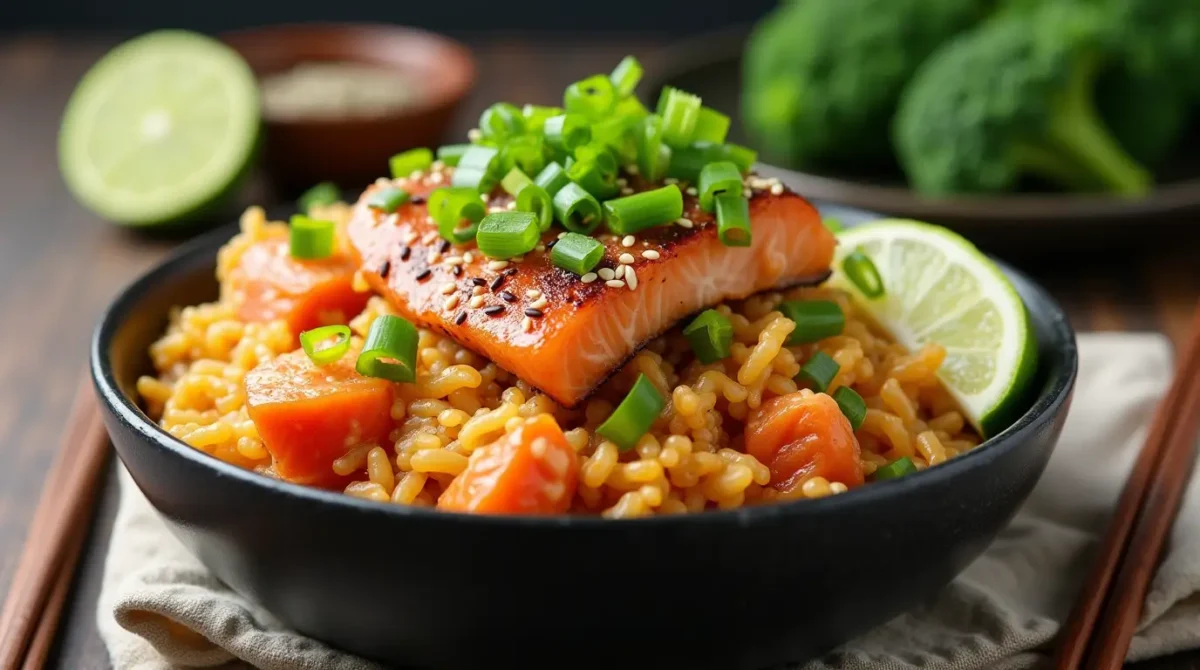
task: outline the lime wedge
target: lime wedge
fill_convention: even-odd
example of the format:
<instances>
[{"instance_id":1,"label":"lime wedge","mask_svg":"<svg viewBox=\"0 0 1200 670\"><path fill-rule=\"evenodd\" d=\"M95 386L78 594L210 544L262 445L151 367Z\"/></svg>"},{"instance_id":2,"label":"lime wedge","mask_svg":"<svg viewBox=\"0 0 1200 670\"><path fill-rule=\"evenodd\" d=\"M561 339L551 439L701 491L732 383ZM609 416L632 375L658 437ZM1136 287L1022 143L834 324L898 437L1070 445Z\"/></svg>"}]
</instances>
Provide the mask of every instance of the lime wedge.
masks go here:
<instances>
[{"instance_id":1,"label":"lime wedge","mask_svg":"<svg viewBox=\"0 0 1200 670\"><path fill-rule=\"evenodd\" d=\"M838 235L839 245L831 284L850 292L860 307L903 345L914 351L930 341L945 346L947 356L938 373L945 386L955 396L971 423L988 437L1006 428L1021 409L1022 394L1036 368L1036 342L1025 307L1012 285L996 266L965 239L941 227L907 220L884 220L845 230ZM885 294L873 300L864 296L842 270L842 259L856 249L870 257L882 278Z\"/></svg>"},{"instance_id":2,"label":"lime wedge","mask_svg":"<svg viewBox=\"0 0 1200 670\"><path fill-rule=\"evenodd\" d=\"M198 34L176 31L160 31L141 36L116 47L91 68L78 85L66 107L59 138L60 169L68 186L81 202L105 218L129 225L154 225L187 218L217 202L236 187L253 158L260 126L258 90L254 74L235 51L215 40Z\"/></svg>"}]
</instances>

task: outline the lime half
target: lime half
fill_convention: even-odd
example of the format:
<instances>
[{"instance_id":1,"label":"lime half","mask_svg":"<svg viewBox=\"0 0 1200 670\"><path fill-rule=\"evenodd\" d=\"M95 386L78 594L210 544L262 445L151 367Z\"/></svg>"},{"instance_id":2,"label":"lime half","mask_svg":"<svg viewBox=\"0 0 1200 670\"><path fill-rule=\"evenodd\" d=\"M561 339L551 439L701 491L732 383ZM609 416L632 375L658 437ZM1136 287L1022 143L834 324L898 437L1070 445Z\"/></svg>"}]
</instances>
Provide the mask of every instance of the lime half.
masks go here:
<instances>
[{"instance_id":1,"label":"lime half","mask_svg":"<svg viewBox=\"0 0 1200 670\"><path fill-rule=\"evenodd\" d=\"M59 139L60 168L69 187L80 201L105 218L128 225L152 225L186 218L219 200L236 186L254 156L260 124L258 89L254 74L235 51L215 40L198 34L176 31L160 31L139 37L116 47L91 68L78 85L66 107Z\"/></svg>"},{"instance_id":2,"label":"lime half","mask_svg":"<svg viewBox=\"0 0 1200 670\"><path fill-rule=\"evenodd\" d=\"M962 407L970 421L988 437L1006 428L1021 409L1020 400L1036 366L1036 343L1025 306L1011 284L996 266L965 239L943 228L915 221L885 220L845 230L838 235L839 245L831 284L850 292L863 310L902 344L914 351L930 341L944 346L948 355L937 374ZM885 294L875 299L866 298L842 269L842 258L857 249L871 258L882 279Z\"/></svg>"}]
</instances>

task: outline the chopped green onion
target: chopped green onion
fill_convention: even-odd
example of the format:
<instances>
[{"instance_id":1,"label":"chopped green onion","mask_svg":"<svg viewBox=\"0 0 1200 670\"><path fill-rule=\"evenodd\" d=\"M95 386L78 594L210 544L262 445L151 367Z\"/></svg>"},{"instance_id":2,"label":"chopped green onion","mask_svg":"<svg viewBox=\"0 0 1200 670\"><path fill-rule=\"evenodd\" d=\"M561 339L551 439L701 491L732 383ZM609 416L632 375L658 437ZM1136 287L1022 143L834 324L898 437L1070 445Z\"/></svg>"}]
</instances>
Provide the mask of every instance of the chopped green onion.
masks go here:
<instances>
[{"instance_id":1,"label":"chopped green onion","mask_svg":"<svg viewBox=\"0 0 1200 670\"><path fill-rule=\"evenodd\" d=\"M587 118L579 114L563 114L546 119L544 126L544 135L547 143L554 148L568 153L573 152L576 148L589 142L592 137L592 130Z\"/></svg>"},{"instance_id":2,"label":"chopped green onion","mask_svg":"<svg viewBox=\"0 0 1200 670\"><path fill-rule=\"evenodd\" d=\"M702 313L682 330L697 358L701 363L708 364L727 358L730 354L733 334L730 319L712 308Z\"/></svg>"},{"instance_id":3,"label":"chopped green onion","mask_svg":"<svg viewBox=\"0 0 1200 670\"><path fill-rule=\"evenodd\" d=\"M702 107L697 118L693 135L693 141L700 141L711 142L719 144L724 142L728 133L731 123L729 117L708 107Z\"/></svg>"},{"instance_id":4,"label":"chopped green onion","mask_svg":"<svg viewBox=\"0 0 1200 670\"><path fill-rule=\"evenodd\" d=\"M757 158L756 151L734 144L718 144L706 141L697 141L686 147L680 147L673 150L669 167L667 171L668 176L695 183L703 167L709 163L719 161L729 161L735 164L742 173L748 172Z\"/></svg>"},{"instance_id":5,"label":"chopped green onion","mask_svg":"<svg viewBox=\"0 0 1200 670\"><path fill-rule=\"evenodd\" d=\"M627 116L611 116L592 125L592 134L593 142L604 144L617 154L622 163L632 163L637 161L637 139L636 132L640 127L640 117L629 115Z\"/></svg>"},{"instance_id":6,"label":"chopped green onion","mask_svg":"<svg viewBox=\"0 0 1200 670\"><path fill-rule=\"evenodd\" d=\"M742 194L719 195L714 199L718 229L718 237L725 246L751 246L752 238L748 201Z\"/></svg>"},{"instance_id":7,"label":"chopped green onion","mask_svg":"<svg viewBox=\"0 0 1200 670\"><path fill-rule=\"evenodd\" d=\"M389 161L390 170L393 178L402 178L409 177L413 172L427 170L433 162L433 153L427 148L416 148L391 157Z\"/></svg>"},{"instance_id":8,"label":"chopped green onion","mask_svg":"<svg viewBox=\"0 0 1200 670\"><path fill-rule=\"evenodd\" d=\"M572 232L567 232L557 241L551 250L551 261L556 266L581 276L592 270L602 259L604 255L604 246L592 237Z\"/></svg>"},{"instance_id":9,"label":"chopped green onion","mask_svg":"<svg viewBox=\"0 0 1200 670\"><path fill-rule=\"evenodd\" d=\"M634 448L642 436L648 431L660 414L665 404L664 398L644 374L640 375L629 392L609 417L596 429L597 433L615 443L620 451L627 451Z\"/></svg>"},{"instance_id":10,"label":"chopped green onion","mask_svg":"<svg viewBox=\"0 0 1200 670\"><path fill-rule=\"evenodd\" d=\"M290 255L294 258L312 260L326 258L333 255L335 225L332 221L320 220L315 220L303 215L292 215L290 222Z\"/></svg>"},{"instance_id":11,"label":"chopped green onion","mask_svg":"<svg viewBox=\"0 0 1200 670\"><path fill-rule=\"evenodd\" d=\"M404 189L392 187L385 187L375 192L367 202L368 206L382 211L386 213L392 213L410 199L410 194Z\"/></svg>"},{"instance_id":12,"label":"chopped green onion","mask_svg":"<svg viewBox=\"0 0 1200 670\"><path fill-rule=\"evenodd\" d=\"M900 478L917 472L917 468L913 462L909 457L901 457L886 465L880 467L875 470L872 476L873 481L882 481Z\"/></svg>"},{"instance_id":13,"label":"chopped green onion","mask_svg":"<svg viewBox=\"0 0 1200 670\"><path fill-rule=\"evenodd\" d=\"M330 205L340 200L341 194L337 186L331 182L322 182L313 186L304 192L297 200L297 208L304 213L308 213L313 207Z\"/></svg>"},{"instance_id":14,"label":"chopped green onion","mask_svg":"<svg viewBox=\"0 0 1200 670\"><path fill-rule=\"evenodd\" d=\"M606 146L596 144L580 146L575 152L576 160L566 171L568 177L598 199L608 199L620 191L616 182L619 167L616 160Z\"/></svg>"},{"instance_id":15,"label":"chopped green onion","mask_svg":"<svg viewBox=\"0 0 1200 670\"><path fill-rule=\"evenodd\" d=\"M545 106L527 104L523 107L522 114L525 120L525 128L526 132L535 133L539 133L543 131L545 121L550 117L560 115L564 113L563 109L559 107Z\"/></svg>"},{"instance_id":16,"label":"chopped green onion","mask_svg":"<svg viewBox=\"0 0 1200 670\"><path fill-rule=\"evenodd\" d=\"M464 153L474 145L469 144L459 144L455 145L447 145L439 147L437 151L437 160L441 161L444 165L453 167L458 165Z\"/></svg>"},{"instance_id":17,"label":"chopped green onion","mask_svg":"<svg viewBox=\"0 0 1200 670\"><path fill-rule=\"evenodd\" d=\"M567 230L583 234L589 234L597 227L604 216L599 202L589 193L577 184L570 182L553 196L553 205L556 217Z\"/></svg>"},{"instance_id":18,"label":"chopped green onion","mask_svg":"<svg viewBox=\"0 0 1200 670\"><path fill-rule=\"evenodd\" d=\"M550 228L554 220L553 200L543 188L534 183L529 183L520 189L516 196L516 211L535 213L538 217L540 231L544 232Z\"/></svg>"},{"instance_id":19,"label":"chopped green onion","mask_svg":"<svg viewBox=\"0 0 1200 670\"><path fill-rule=\"evenodd\" d=\"M822 222L829 231L835 234L841 232L844 228L844 226L838 218L834 217L823 218Z\"/></svg>"},{"instance_id":20,"label":"chopped green onion","mask_svg":"<svg viewBox=\"0 0 1200 670\"><path fill-rule=\"evenodd\" d=\"M523 133L525 129L525 121L520 109L510 103L500 102L492 105L485 110L480 117L479 128L485 138L486 137L501 141L514 137Z\"/></svg>"},{"instance_id":21,"label":"chopped green onion","mask_svg":"<svg viewBox=\"0 0 1200 670\"><path fill-rule=\"evenodd\" d=\"M657 115L648 115L642 119L638 140L637 163L640 173L648 180L652 182L660 181L667 172L668 165L672 162L672 151L663 141L663 119Z\"/></svg>"},{"instance_id":22,"label":"chopped green onion","mask_svg":"<svg viewBox=\"0 0 1200 670\"><path fill-rule=\"evenodd\" d=\"M395 382L413 382L416 376L416 358L419 336L417 330L413 324L399 317L388 315L379 315L372 323L362 350L356 362L356 371L365 376L385 379Z\"/></svg>"},{"instance_id":23,"label":"chopped green onion","mask_svg":"<svg viewBox=\"0 0 1200 670\"><path fill-rule=\"evenodd\" d=\"M540 240L540 230L537 214L527 212L505 211L487 214L480 223L476 236L476 242L480 251L486 256L497 259L508 259L531 251Z\"/></svg>"},{"instance_id":24,"label":"chopped green onion","mask_svg":"<svg viewBox=\"0 0 1200 670\"><path fill-rule=\"evenodd\" d=\"M628 96L634 92L643 75L643 67L637 59L631 55L626 55L618 64L609 76L618 96L623 97Z\"/></svg>"},{"instance_id":25,"label":"chopped green onion","mask_svg":"<svg viewBox=\"0 0 1200 670\"><path fill-rule=\"evenodd\" d=\"M858 393L848 386L841 386L831 395L848 420L853 430L858 430L864 421L867 407L864 400Z\"/></svg>"},{"instance_id":26,"label":"chopped green onion","mask_svg":"<svg viewBox=\"0 0 1200 670\"><path fill-rule=\"evenodd\" d=\"M481 201L478 193L473 188L440 188L430 194L427 205L429 214L437 224L439 233L444 239L456 243L466 242L474 238L480 221L487 213L485 205Z\"/></svg>"},{"instance_id":27,"label":"chopped green onion","mask_svg":"<svg viewBox=\"0 0 1200 670\"><path fill-rule=\"evenodd\" d=\"M505 192L515 196L524 186L532 184L532 180L518 167L513 167L501 181L501 186Z\"/></svg>"},{"instance_id":28,"label":"chopped green onion","mask_svg":"<svg viewBox=\"0 0 1200 670\"><path fill-rule=\"evenodd\" d=\"M300 333L299 338L302 349L311 361L318 366L323 366L340 360L348 351L350 347L351 331L347 325L329 325L320 327Z\"/></svg>"},{"instance_id":29,"label":"chopped green onion","mask_svg":"<svg viewBox=\"0 0 1200 670\"><path fill-rule=\"evenodd\" d=\"M785 342L789 345L814 342L841 334L844 328L845 316L841 308L837 303L827 300L809 300L807 301L790 301L781 303L778 308L783 315L795 323L795 328Z\"/></svg>"},{"instance_id":30,"label":"chopped green onion","mask_svg":"<svg viewBox=\"0 0 1200 670\"><path fill-rule=\"evenodd\" d=\"M840 369L839 364L827 354L818 350L802 367L796 378L797 382L805 383L816 392L824 392L830 385Z\"/></svg>"},{"instance_id":31,"label":"chopped green onion","mask_svg":"<svg viewBox=\"0 0 1200 670\"><path fill-rule=\"evenodd\" d=\"M701 207L704 211L713 212L715 207L714 196L742 194L743 190L742 176L736 165L728 161L720 161L707 164L701 170L698 182L699 199Z\"/></svg>"},{"instance_id":32,"label":"chopped green onion","mask_svg":"<svg viewBox=\"0 0 1200 670\"><path fill-rule=\"evenodd\" d=\"M672 222L680 218L683 212L683 201L682 194L677 185L672 184L656 189L604 202L606 224L614 234L627 235L652 227Z\"/></svg>"},{"instance_id":33,"label":"chopped green onion","mask_svg":"<svg viewBox=\"0 0 1200 670\"><path fill-rule=\"evenodd\" d=\"M688 146L692 141L697 121L702 106L700 97L672 87L668 86L662 89L656 111L663 118L663 142L672 147Z\"/></svg>"},{"instance_id":34,"label":"chopped green onion","mask_svg":"<svg viewBox=\"0 0 1200 670\"><path fill-rule=\"evenodd\" d=\"M454 187L474 188L477 192L485 192L490 190L494 184L499 164L498 158L499 150L493 147L478 145L473 145L464 152L454 173L451 182Z\"/></svg>"},{"instance_id":35,"label":"chopped green onion","mask_svg":"<svg viewBox=\"0 0 1200 670\"><path fill-rule=\"evenodd\" d=\"M868 298L874 299L882 296L885 292L883 281L872 259L860 250L856 249L845 257L842 265L842 269L853 284Z\"/></svg>"},{"instance_id":36,"label":"chopped green onion","mask_svg":"<svg viewBox=\"0 0 1200 670\"><path fill-rule=\"evenodd\" d=\"M544 169L540 171L534 179L534 183L542 188L552 197L570 181L563 166L557 163L552 162L546 165Z\"/></svg>"},{"instance_id":37,"label":"chopped green onion","mask_svg":"<svg viewBox=\"0 0 1200 670\"><path fill-rule=\"evenodd\" d=\"M608 114L616 101L616 92L612 83L606 75L596 75L574 83L567 87L564 93L564 107L568 113L576 113L581 114L590 120L599 120Z\"/></svg>"},{"instance_id":38,"label":"chopped green onion","mask_svg":"<svg viewBox=\"0 0 1200 670\"><path fill-rule=\"evenodd\" d=\"M639 119L651 113L636 96L631 95L619 101L614 108L613 115L624 117L632 117Z\"/></svg>"},{"instance_id":39,"label":"chopped green onion","mask_svg":"<svg viewBox=\"0 0 1200 670\"><path fill-rule=\"evenodd\" d=\"M496 176L506 174L508 170L514 167L518 167L527 174L535 174L544 168L546 161L545 145L543 140L540 136L527 135L513 138L506 142L500 150L500 158L496 168Z\"/></svg>"}]
</instances>

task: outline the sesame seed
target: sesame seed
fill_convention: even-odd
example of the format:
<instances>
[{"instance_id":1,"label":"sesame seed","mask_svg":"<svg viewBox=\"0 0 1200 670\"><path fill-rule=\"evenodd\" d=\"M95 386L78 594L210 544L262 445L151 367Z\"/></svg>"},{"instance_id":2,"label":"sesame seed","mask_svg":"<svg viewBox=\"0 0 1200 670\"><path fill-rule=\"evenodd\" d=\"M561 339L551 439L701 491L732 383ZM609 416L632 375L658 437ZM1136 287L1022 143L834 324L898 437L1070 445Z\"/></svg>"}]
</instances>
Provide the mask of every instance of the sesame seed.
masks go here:
<instances>
[{"instance_id":1,"label":"sesame seed","mask_svg":"<svg viewBox=\"0 0 1200 670\"><path fill-rule=\"evenodd\" d=\"M481 308L484 304L484 300L483 296L478 296L478 295L471 298L468 303L469 307L476 309Z\"/></svg>"},{"instance_id":2,"label":"sesame seed","mask_svg":"<svg viewBox=\"0 0 1200 670\"><path fill-rule=\"evenodd\" d=\"M532 300L535 300L541 297L542 293L540 290L534 289L530 289L525 292L526 297Z\"/></svg>"},{"instance_id":3,"label":"sesame seed","mask_svg":"<svg viewBox=\"0 0 1200 670\"><path fill-rule=\"evenodd\" d=\"M692 196L696 196L698 193L697 189L694 187L687 187L685 191L688 195Z\"/></svg>"},{"instance_id":4,"label":"sesame seed","mask_svg":"<svg viewBox=\"0 0 1200 670\"><path fill-rule=\"evenodd\" d=\"M504 312L505 308L501 305L493 305L483 309L484 313L489 316L495 316L500 314Z\"/></svg>"},{"instance_id":5,"label":"sesame seed","mask_svg":"<svg viewBox=\"0 0 1200 670\"><path fill-rule=\"evenodd\" d=\"M524 314L528 317L536 318L540 318L543 316L543 312L539 309L534 307L529 307L524 310Z\"/></svg>"},{"instance_id":6,"label":"sesame seed","mask_svg":"<svg viewBox=\"0 0 1200 670\"><path fill-rule=\"evenodd\" d=\"M481 296L486 294L487 290L484 286L475 286L472 290L472 295Z\"/></svg>"},{"instance_id":7,"label":"sesame seed","mask_svg":"<svg viewBox=\"0 0 1200 670\"><path fill-rule=\"evenodd\" d=\"M524 332L532 332L534 324L530 317L526 316L523 320L522 325Z\"/></svg>"},{"instance_id":8,"label":"sesame seed","mask_svg":"<svg viewBox=\"0 0 1200 670\"><path fill-rule=\"evenodd\" d=\"M472 284L478 287L482 287L487 285L487 281L480 277L475 277L470 280Z\"/></svg>"},{"instance_id":9,"label":"sesame seed","mask_svg":"<svg viewBox=\"0 0 1200 670\"><path fill-rule=\"evenodd\" d=\"M782 184L776 184L770 186L770 193L777 196L782 194L784 190Z\"/></svg>"},{"instance_id":10,"label":"sesame seed","mask_svg":"<svg viewBox=\"0 0 1200 670\"><path fill-rule=\"evenodd\" d=\"M468 140L472 142L477 142L481 140L483 136L481 130L477 128L471 128L467 133Z\"/></svg>"},{"instance_id":11,"label":"sesame seed","mask_svg":"<svg viewBox=\"0 0 1200 670\"><path fill-rule=\"evenodd\" d=\"M390 271L391 265L390 259L385 259L380 268L378 272L381 277L386 279Z\"/></svg>"},{"instance_id":12,"label":"sesame seed","mask_svg":"<svg viewBox=\"0 0 1200 670\"><path fill-rule=\"evenodd\" d=\"M461 265L456 265L452 267L452 274L456 277L460 277L463 273L463 269Z\"/></svg>"},{"instance_id":13,"label":"sesame seed","mask_svg":"<svg viewBox=\"0 0 1200 670\"><path fill-rule=\"evenodd\" d=\"M423 174L421 170L415 170L409 174L409 180L419 180Z\"/></svg>"},{"instance_id":14,"label":"sesame seed","mask_svg":"<svg viewBox=\"0 0 1200 670\"><path fill-rule=\"evenodd\" d=\"M753 197L753 193L751 189L744 189L743 192L743 196L748 199L752 197Z\"/></svg>"},{"instance_id":15,"label":"sesame seed","mask_svg":"<svg viewBox=\"0 0 1200 670\"><path fill-rule=\"evenodd\" d=\"M541 243L538 243L535 248L535 251L541 253L546 251L546 245Z\"/></svg>"},{"instance_id":16,"label":"sesame seed","mask_svg":"<svg viewBox=\"0 0 1200 670\"><path fill-rule=\"evenodd\" d=\"M463 256L449 256L443 259L443 263L447 265L459 265L464 264L465 260Z\"/></svg>"},{"instance_id":17,"label":"sesame seed","mask_svg":"<svg viewBox=\"0 0 1200 670\"><path fill-rule=\"evenodd\" d=\"M436 225L436 222L432 216L427 216L426 218L426 222L430 225Z\"/></svg>"},{"instance_id":18,"label":"sesame seed","mask_svg":"<svg viewBox=\"0 0 1200 670\"><path fill-rule=\"evenodd\" d=\"M418 238L418 234L412 230L408 230L404 235L401 240L404 244L409 245L415 243Z\"/></svg>"},{"instance_id":19,"label":"sesame seed","mask_svg":"<svg viewBox=\"0 0 1200 670\"><path fill-rule=\"evenodd\" d=\"M431 250L428 256L428 262L431 264L435 264L439 262L442 256L438 250L434 249L435 250Z\"/></svg>"},{"instance_id":20,"label":"sesame seed","mask_svg":"<svg viewBox=\"0 0 1200 670\"><path fill-rule=\"evenodd\" d=\"M606 280L606 281L614 279L615 273L612 268L601 268L598 272L600 278Z\"/></svg>"},{"instance_id":21,"label":"sesame seed","mask_svg":"<svg viewBox=\"0 0 1200 670\"><path fill-rule=\"evenodd\" d=\"M423 244L428 245L432 245L439 237L438 231L430 231L426 233L422 240Z\"/></svg>"},{"instance_id":22,"label":"sesame seed","mask_svg":"<svg viewBox=\"0 0 1200 670\"><path fill-rule=\"evenodd\" d=\"M474 260L474 254L469 251L463 254L464 263L472 263Z\"/></svg>"},{"instance_id":23,"label":"sesame seed","mask_svg":"<svg viewBox=\"0 0 1200 670\"><path fill-rule=\"evenodd\" d=\"M504 208L499 206L489 206L487 210L489 214L490 213L498 213L504 211Z\"/></svg>"},{"instance_id":24,"label":"sesame seed","mask_svg":"<svg viewBox=\"0 0 1200 670\"><path fill-rule=\"evenodd\" d=\"M400 257L401 261L408 261L411 256L411 248L407 245L402 247Z\"/></svg>"},{"instance_id":25,"label":"sesame seed","mask_svg":"<svg viewBox=\"0 0 1200 670\"><path fill-rule=\"evenodd\" d=\"M529 304L529 307L535 309L543 309L549 305L548 300L544 297L542 297Z\"/></svg>"},{"instance_id":26,"label":"sesame seed","mask_svg":"<svg viewBox=\"0 0 1200 670\"><path fill-rule=\"evenodd\" d=\"M482 193L480 195L480 199L481 201L486 203L488 200L488 194Z\"/></svg>"},{"instance_id":27,"label":"sesame seed","mask_svg":"<svg viewBox=\"0 0 1200 670\"><path fill-rule=\"evenodd\" d=\"M508 267L508 261L502 260L493 260L488 263L488 269L497 271L502 270Z\"/></svg>"},{"instance_id":28,"label":"sesame seed","mask_svg":"<svg viewBox=\"0 0 1200 670\"><path fill-rule=\"evenodd\" d=\"M591 283L595 281L598 277L597 273L593 272L588 272L580 277L581 283Z\"/></svg>"},{"instance_id":29,"label":"sesame seed","mask_svg":"<svg viewBox=\"0 0 1200 670\"><path fill-rule=\"evenodd\" d=\"M448 297L443 306L445 311L451 311L455 309L458 305L460 301L460 297L457 293Z\"/></svg>"},{"instance_id":30,"label":"sesame seed","mask_svg":"<svg viewBox=\"0 0 1200 670\"><path fill-rule=\"evenodd\" d=\"M618 259L620 263L625 264L631 264L635 262L635 259L633 255L629 253L622 253Z\"/></svg>"},{"instance_id":31,"label":"sesame seed","mask_svg":"<svg viewBox=\"0 0 1200 670\"><path fill-rule=\"evenodd\" d=\"M660 258L660 254L657 250L649 249L642 252L642 256L647 259L656 260Z\"/></svg>"},{"instance_id":32,"label":"sesame seed","mask_svg":"<svg viewBox=\"0 0 1200 670\"><path fill-rule=\"evenodd\" d=\"M427 268L415 277L417 281L422 281L430 277L433 272Z\"/></svg>"},{"instance_id":33,"label":"sesame seed","mask_svg":"<svg viewBox=\"0 0 1200 670\"><path fill-rule=\"evenodd\" d=\"M615 270L614 275L614 279L622 279L625 273L626 265L619 265Z\"/></svg>"},{"instance_id":34,"label":"sesame seed","mask_svg":"<svg viewBox=\"0 0 1200 670\"><path fill-rule=\"evenodd\" d=\"M439 252L444 253L448 252L451 248L451 243L447 240L443 240L439 247Z\"/></svg>"},{"instance_id":35,"label":"sesame seed","mask_svg":"<svg viewBox=\"0 0 1200 670\"><path fill-rule=\"evenodd\" d=\"M456 290L456 285L452 282L441 285L440 292L444 295L448 295L452 293Z\"/></svg>"},{"instance_id":36,"label":"sesame seed","mask_svg":"<svg viewBox=\"0 0 1200 670\"><path fill-rule=\"evenodd\" d=\"M624 247L632 247L636 242L636 237L632 235L626 235L621 241L621 245Z\"/></svg>"},{"instance_id":37,"label":"sesame seed","mask_svg":"<svg viewBox=\"0 0 1200 670\"><path fill-rule=\"evenodd\" d=\"M556 239L561 239L567 235L567 232L563 231L565 232L561 232L558 234Z\"/></svg>"},{"instance_id":38,"label":"sesame seed","mask_svg":"<svg viewBox=\"0 0 1200 670\"><path fill-rule=\"evenodd\" d=\"M512 303L517 301L517 296L509 291L505 290L500 292L500 297L506 302Z\"/></svg>"},{"instance_id":39,"label":"sesame seed","mask_svg":"<svg viewBox=\"0 0 1200 670\"><path fill-rule=\"evenodd\" d=\"M490 290L494 291L498 290L503 283L505 278L505 275L499 275L493 279L489 285Z\"/></svg>"},{"instance_id":40,"label":"sesame seed","mask_svg":"<svg viewBox=\"0 0 1200 670\"><path fill-rule=\"evenodd\" d=\"M664 179L664 184L669 185L679 184L679 179L672 177L668 177Z\"/></svg>"},{"instance_id":41,"label":"sesame seed","mask_svg":"<svg viewBox=\"0 0 1200 670\"><path fill-rule=\"evenodd\" d=\"M440 160L435 160L431 165L431 170L435 172L443 170L445 167L445 163Z\"/></svg>"},{"instance_id":42,"label":"sesame seed","mask_svg":"<svg viewBox=\"0 0 1200 670\"><path fill-rule=\"evenodd\" d=\"M431 175L430 180L432 184L439 184L443 181L445 177L444 173L440 172L435 172Z\"/></svg>"},{"instance_id":43,"label":"sesame seed","mask_svg":"<svg viewBox=\"0 0 1200 670\"><path fill-rule=\"evenodd\" d=\"M460 311L456 316L454 320L455 325L460 325L466 320L467 316L466 311Z\"/></svg>"},{"instance_id":44,"label":"sesame seed","mask_svg":"<svg viewBox=\"0 0 1200 670\"><path fill-rule=\"evenodd\" d=\"M622 195L631 195L634 193L634 189L633 189L629 187L621 187L620 191Z\"/></svg>"},{"instance_id":45,"label":"sesame seed","mask_svg":"<svg viewBox=\"0 0 1200 670\"><path fill-rule=\"evenodd\" d=\"M623 187L628 185L628 180L623 177L618 177L616 180L616 186Z\"/></svg>"},{"instance_id":46,"label":"sesame seed","mask_svg":"<svg viewBox=\"0 0 1200 670\"><path fill-rule=\"evenodd\" d=\"M510 200L510 201L506 203L505 208L507 210L515 210L516 204L515 200Z\"/></svg>"},{"instance_id":47,"label":"sesame seed","mask_svg":"<svg viewBox=\"0 0 1200 670\"><path fill-rule=\"evenodd\" d=\"M520 255L514 256L509 259L509 261L515 263L519 263L523 262L524 258L524 254Z\"/></svg>"},{"instance_id":48,"label":"sesame seed","mask_svg":"<svg viewBox=\"0 0 1200 670\"><path fill-rule=\"evenodd\" d=\"M559 241L557 237L544 245L544 250L551 250L557 243Z\"/></svg>"},{"instance_id":49,"label":"sesame seed","mask_svg":"<svg viewBox=\"0 0 1200 670\"><path fill-rule=\"evenodd\" d=\"M628 267L625 278L625 280L630 290L636 290L638 283L638 278L635 269L632 267Z\"/></svg>"},{"instance_id":50,"label":"sesame seed","mask_svg":"<svg viewBox=\"0 0 1200 670\"><path fill-rule=\"evenodd\" d=\"M635 175L639 174L639 167L635 164L630 164L625 167L625 171L631 175Z\"/></svg>"},{"instance_id":51,"label":"sesame seed","mask_svg":"<svg viewBox=\"0 0 1200 670\"><path fill-rule=\"evenodd\" d=\"M693 228L693 223L690 219L686 218L681 218L676 220L676 224L686 229L689 229Z\"/></svg>"},{"instance_id":52,"label":"sesame seed","mask_svg":"<svg viewBox=\"0 0 1200 670\"><path fill-rule=\"evenodd\" d=\"M614 288L620 288L625 287L625 282L621 280L610 280L606 281L606 286Z\"/></svg>"}]
</instances>

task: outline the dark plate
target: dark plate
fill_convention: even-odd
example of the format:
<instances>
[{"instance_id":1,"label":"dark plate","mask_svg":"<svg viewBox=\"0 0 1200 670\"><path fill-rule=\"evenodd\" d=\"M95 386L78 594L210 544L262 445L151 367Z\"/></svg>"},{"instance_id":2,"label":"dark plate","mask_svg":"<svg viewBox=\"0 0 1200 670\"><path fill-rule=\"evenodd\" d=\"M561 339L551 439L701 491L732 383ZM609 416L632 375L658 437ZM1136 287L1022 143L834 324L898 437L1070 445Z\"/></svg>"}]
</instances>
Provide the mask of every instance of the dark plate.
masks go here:
<instances>
[{"instance_id":1,"label":"dark plate","mask_svg":"<svg viewBox=\"0 0 1200 670\"><path fill-rule=\"evenodd\" d=\"M135 379L151 370L146 347L162 333L170 306L215 299L215 252L236 229L230 226L193 241L127 288L105 313L92 342L91 369L114 445L134 479L174 532L219 578L296 630L365 656L411 667L632 668L754 668L813 657L919 603L954 577L990 543L1032 489L1053 449L1066 415L1078 363L1074 335L1060 307L1039 286L1005 266L1032 314L1042 358L1027 411L1012 427L971 452L919 474L824 499L685 516L616 521L578 517L538 518L477 517L380 504L282 482L225 464L172 438L146 417L136 404ZM869 218L867 214L841 211L846 220Z\"/></svg>"},{"instance_id":2,"label":"dark plate","mask_svg":"<svg viewBox=\"0 0 1200 670\"><path fill-rule=\"evenodd\" d=\"M887 213L893 216L928 221L955 228L987 248L1026 256L1033 238L1041 249L1070 247L1126 239L1153 239L1155 233L1186 227L1193 230L1200 203L1200 135L1181 143L1176 156L1167 162L1156 190L1146 198L1131 200L1102 196L1046 193L1021 193L1009 195L927 199L908 189L898 171L880 174L817 174L763 166L762 173L777 176L807 198ZM749 28L743 26L683 41L663 51L648 70L642 91L657 91L664 85L677 86L701 96L706 104L734 116L731 141L750 144L739 122L741 55ZM757 147L765 160L769 160L770 147Z\"/></svg>"}]
</instances>

